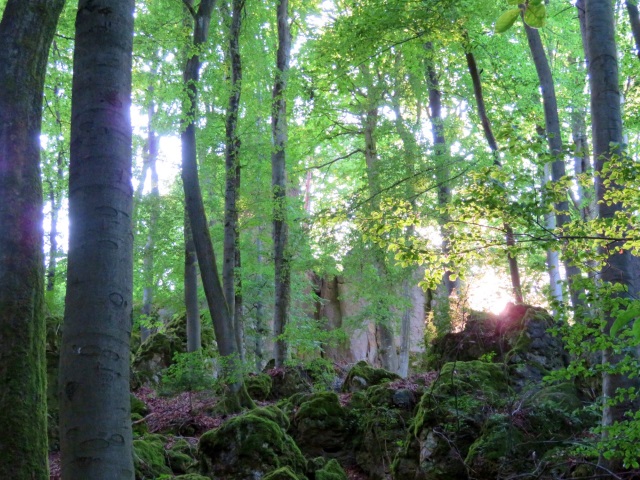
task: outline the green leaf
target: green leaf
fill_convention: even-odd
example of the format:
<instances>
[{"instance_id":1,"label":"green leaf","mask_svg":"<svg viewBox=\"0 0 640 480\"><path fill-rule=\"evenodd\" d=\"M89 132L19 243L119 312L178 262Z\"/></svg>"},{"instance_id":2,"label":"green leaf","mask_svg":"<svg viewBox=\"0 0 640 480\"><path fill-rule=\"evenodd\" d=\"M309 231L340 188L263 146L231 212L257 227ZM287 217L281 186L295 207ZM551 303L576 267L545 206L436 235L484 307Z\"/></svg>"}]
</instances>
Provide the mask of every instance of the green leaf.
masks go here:
<instances>
[{"instance_id":1,"label":"green leaf","mask_svg":"<svg viewBox=\"0 0 640 480\"><path fill-rule=\"evenodd\" d=\"M544 4L535 5L531 3L526 8L524 16L524 20L526 24L533 28L541 28L545 25L546 21L546 8Z\"/></svg>"},{"instance_id":2,"label":"green leaf","mask_svg":"<svg viewBox=\"0 0 640 480\"><path fill-rule=\"evenodd\" d=\"M497 20L495 26L495 33L503 33L507 31L514 24L520 13L520 8L514 8L516 9L511 9L503 13Z\"/></svg>"},{"instance_id":3,"label":"green leaf","mask_svg":"<svg viewBox=\"0 0 640 480\"><path fill-rule=\"evenodd\" d=\"M541 5L543 2L543 0L529 0L528 4L530 5L537 6Z\"/></svg>"},{"instance_id":4,"label":"green leaf","mask_svg":"<svg viewBox=\"0 0 640 480\"><path fill-rule=\"evenodd\" d=\"M507 1L508 5L519 5L521 2L522 4L521 0L509 0Z\"/></svg>"}]
</instances>

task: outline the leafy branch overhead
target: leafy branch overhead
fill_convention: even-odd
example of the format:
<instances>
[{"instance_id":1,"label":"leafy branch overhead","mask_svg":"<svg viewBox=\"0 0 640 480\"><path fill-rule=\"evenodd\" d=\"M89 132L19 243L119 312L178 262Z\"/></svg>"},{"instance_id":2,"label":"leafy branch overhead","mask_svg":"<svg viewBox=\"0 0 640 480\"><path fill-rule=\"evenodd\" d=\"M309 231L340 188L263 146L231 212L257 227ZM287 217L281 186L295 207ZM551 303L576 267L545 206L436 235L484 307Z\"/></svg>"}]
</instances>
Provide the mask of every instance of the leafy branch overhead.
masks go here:
<instances>
[{"instance_id":1,"label":"leafy branch overhead","mask_svg":"<svg viewBox=\"0 0 640 480\"><path fill-rule=\"evenodd\" d=\"M508 4L518 6L504 12L496 21L495 28L496 33L504 33L512 27L519 16L523 16L523 20L529 27L536 28L543 28L546 22L546 7L542 0L531 0L524 3L520 3L516 0L509 0Z\"/></svg>"}]
</instances>

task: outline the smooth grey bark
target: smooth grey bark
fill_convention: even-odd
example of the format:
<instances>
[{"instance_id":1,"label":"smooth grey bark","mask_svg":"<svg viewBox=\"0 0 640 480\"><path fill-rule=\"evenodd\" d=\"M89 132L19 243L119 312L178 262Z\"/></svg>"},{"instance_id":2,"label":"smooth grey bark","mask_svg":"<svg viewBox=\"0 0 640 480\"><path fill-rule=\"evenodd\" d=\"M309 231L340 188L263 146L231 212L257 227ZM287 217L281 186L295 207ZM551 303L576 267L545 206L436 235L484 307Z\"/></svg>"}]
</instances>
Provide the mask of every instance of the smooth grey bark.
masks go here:
<instances>
[{"instance_id":1,"label":"smooth grey bark","mask_svg":"<svg viewBox=\"0 0 640 480\"><path fill-rule=\"evenodd\" d=\"M129 389L129 373L132 294L133 239L131 219L133 191L131 181L132 135L130 117L134 1L129 0L118 2L103 0L80 0L76 20L70 154L69 203L70 230L66 303L60 362L60 425L62 478L66 480L89 479L134 479Z\"/></svg>"},{"instance_id":2,"label":"smooth grey bark","mask_svg":"<svg viewBox=\"0 0 640 480\"><path fill-rule=\"evenodd\" d=\"M288 356L288 346L283 337L288 320L291 290L290 279L291 269L288 247L289 228L287 214L286 148L288 139L286 101L286 92L289 70L291 46L291 38L288 8L288 0L279 0L277 4L277 15L278 45L276 63L276 70L272 96L272 133L273 149L271 157L272 171L272 192L274 204L273 211L273 233L275 273L274 335L275 339L274 355L276 368L283 366Z\"/></svg>"},{"instance_id":3,"label":"smooth grey bark","mask_svg":"<svg viewBox=\"0 0 640 480\"><path fill-rule=\"evenodd\" d=\"M223 361L223 367L226 378L227 395L225 400L228 410L238 410L243 407L253 407L254 405L245 388L231 313L225 299L208 226L199 180L196 149L197 87L199 78L200 62L198 51L200 47L206 43L212 11L215 5L215 0L202 0L199 5L197 11L185 0L194 19L195 24L193 38L194 53L188 58L184 71L183 78L188 100L183 107L184 120L182 136L182 176L186 205L205 294L212 319L219 351Z\"/></svg>"},{"instance_id":4,"label":"smooth grey bark","mask_svg":"<svg viewBox=\"0 0 640 480\"><path fill-rule=\"evenodd\" d=\"M264 339L268 333L268 330L265 325L264 305L259 294L259 296L254 306L255 308L255 329L253 347L255 362L255 366L257 373L262 370L264 363ZM256 258L258 266L262 265L263 261L263 256L262 252L263 248L260 237L262 229L259 226L258 231L258 237L256 240ZM258 273L256 276L256 281L258 285L262 285L264 281L262 274Z\"/></svg>"},{"instance_id":5,"label":"smooth grey bark","mask_svg":"<svg viewBox=\"0 0 640 480\"><path fill-rule=\"evenodd\" d=\"M598 201L599 217L604 220L613 219L623 208L621 204L616 202L602 202L608 193L622 188L614 182L608 183L608 178L603 173L604 168L611 158L623 154L621 148L623 137L617 56L613 9L612 3L607 0L585 0L586 14L587 53L589 60L589 81L591 92L591 112L595 171L601 175L596 175L596 197ZM627 287L627 292L618 294L628 298L637 298L640 291L638 275L638 259L619 243L613 243L603 252L608 255L607 260L600 273L601 282L620 285ZM606 428L626 418L625 413L629 411L636 411L638 407L637 402L626 398L622 401L612 401L621 389L634 388L638 390L640 383L635 371L630 375L622 373L609 373L604 369L602 389L604 406L602 424L605 429L603 433L605 442L608 434ZM602 357L603 364L615 367L626 354L638 359L638 350L635 346L617 354L611 349L604 349ZM620 471L623 459L614 457L610 459L601 458L601 464L613 471ZM604 312L606 323L604 333L608 335L615 318L611 311Z\"/></svg>"},{"instance_id":6,"label":"smooth grey bark","mask_svg":"<svg viewBox=\"0 0 640 480\"><path fill-rule=\"evenodd\" d=\"M198 288L198 279L197 270L198 268L196 252L188 216L185 209L184 228L185 253L184 272L184 298L186 313L187 347L187 352L194 352L200 349L202 345L201 338L201 320L199 311Z\"/></svg>"},{"instance_id":7,"label":"smooth grey bark","mask_svg":"<svg viewBox=\"0 0 640 480\"><path fill-rule=\"evenodd\" d=\"M0 409L0 478L23 480L48 480L47 453L46 364L45 354L44 275L42 212L43 202L40 172L40 139L44 82L49 50L63 4L63 0L9 0L4 9L0 23L0 147Z\"/></svg>"},{"instance_id":8,"label":"smooth grey bark","mask_svg":"<svg viewBox=\"0 0 640 480\"><path fill-rule=\"evenodd\" d=\"M143 304L141 313L149 319L152 312L153 296L156 285L154 271L154 256L156 231L159 214L160 202L158 173L157 173L158 145L159 140L154 127L154 119L156 111L155 101L153 99L153 87L149 87L149 93L151 96L147 111L148 120L147 157L147 163L151 181L151 191L148 197L150 205L150 215L146 242L143 249L143 277L144 281L143 292ZM153 330L143 325L141 328L141 341L145 341L150 335ZM142 177L141 183L144 183L146 178Z\"/></svg>"},{"instance_id":9,"label":"smooth grey bark","mask_svg":"<svg viewBox=\"0 0 640 480\"><path fill-rule=\"evenodd\" d=\"M236 273L240 266L239 238L237 200L239 193L241 172L239 157L241 143L237 129L242 83L242 66L239 41L242 24L242 11L244 7L244 0L233 0L231 13L224 1L220 8L224 17L230 17L230 22L228 36L228 47L225 53L227 63L230 71L229 84L229 94L225 125L226 140L225 151L225 200L224 223L223 267L222 271L224 295L233 318L235 335L241 358L243 349L242 341L241 320L236 315L236 294L237 290Z\"/></svg>"},{"instance_id":10,"label":"smooth grey bark","mask_svg":"<svg viewBox=\"0 0 640 480\"><path fill-rule=\"evenodd\" d=\"M553 77L540 36L539 31L524 24L525 31L541 88L545 121L545 132L550 154L552 158L550 173L551 182L556 183L562 180L566 175L566 169L563 154L563 144ZM565 258L563 262L565 270L570 297L574 308L581 306L583 302L580 298L580 290L575 284L582 276L581 270ZM559 230L559 235L563 235L565 226L570 222L568 197L565 193L565 198L555 202L555 225ZM551 282L551 288L554 295L558 295L557 301L562 301L562 290L558 291L555 285ZM556 256L557 252L547 252L548 258ZM545 185L549 176L545 170Z\"/></svg>"},{"instance_id":11,"label":"smooth grey bark","mask_svg":"<svg viewBox=\"0 0 640 480\"><path fill-rule=\"evenodd\" d=\"M492 152L493 158L493 164L500 169L502 166L499 159L497 142L493 133L492 126L486 111L481 81L476 62L475 57L472 51L468 50L465 54L468 70L471 76L478 115L480 119L487 142ZM515 303L520 304L524 303L518 262L513 250L516 245L515 236L511 225L507 222L503 222L503 226L505 233L505 238L507 249L507 257L511 282Z\"/></svg>"}]
</instances>

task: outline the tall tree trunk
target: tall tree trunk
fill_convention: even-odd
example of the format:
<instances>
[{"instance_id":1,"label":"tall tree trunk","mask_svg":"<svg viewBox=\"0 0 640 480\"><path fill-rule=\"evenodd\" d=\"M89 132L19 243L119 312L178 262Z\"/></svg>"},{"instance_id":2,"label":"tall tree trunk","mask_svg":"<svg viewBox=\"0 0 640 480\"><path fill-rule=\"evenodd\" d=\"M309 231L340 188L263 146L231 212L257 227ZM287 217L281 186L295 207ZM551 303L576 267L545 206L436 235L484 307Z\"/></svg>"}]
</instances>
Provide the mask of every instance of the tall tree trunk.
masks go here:
<instances>
[{"instance_id":1,"label":"tall tree trunk","mask_svg":"<svg viewBox=\"0 0 640 480\"><path fill-rule=\"evenodd\" d=\"M429 93L429 106L434 146L434 155L436 163L437 197L438 206L441 211L438 220L442 241L442 252L445 257L449 255L451 244L450 238L452 233L448 226L451 217L447 212L449 206L451 195L448 176L448 169L444 163L449 155L444 134L444 121L442 114L441 92L439 88L439 81L433 60L433 46L431 42L426 42L425 47L427 53L425 74ZM433 307L434 321L437 327L450 328L450 297L459 287L459 281L451 279L452 273L447 267L435 292L434 299L435 303Z\"/></svg>"},{"instance_id":2,"label":"tall tree trunk","mask_svg":"<svg viewBox=\"0 0 640 480\"><path fill-rule=\"evenodd\" d=\"M49 258L46 275L47 279L46 284L46 288L47 292L53 292L55 287L57 268L57 262L59 253L58 238L58 223L59 213L62 207L62 187L64 180L64 155L60 144L56 162L56 179L49 182L49 201L51 205L51 226L49 234L49 240L50 244L49 253Z\"/></svg>"},{"instance_id":3,"label":"tall tree trunk","mask_svg":"<svg viewBox=\"0 0 640 480\"><path fill-rule=\"evenodd\" d=\"M605 220L612 219L624 208L620 203L603 201L608 193L622 188L614 181L610 182L602 170L612 157L621 155L620 146L623 142L622 124L613 8L612 3L606 0L586 0L586 25L589 66L589 77L591 92L591 111L595 168L599 175L596 176L596 195L599 207L599 217ZM603 403L604 407L602 423L605 428L603 435L606 441L608 433L606 428L626 419L625 412L637 410L637 402L626 398L622 401L614 400L617 393L629 388L639 389L639 381L635 371L630 374L618 373L608 373L606 368L603 377ZM602 282L625 286L628 291L618 294L627 298L637 298L640 288L638 284L638 260L620 243L609 244L606 251L608 255L606 264L599 274ZM619 353L615 353L612 349L604 349L602 358L603 363L614 367L627 355L638 358L637 346ZM610 459L600 459L602 463L610 469L616 471L621 469L621 459L615 457ZM608 335L616 316L609 310L605 315L606 324L604 333Z\"/></svg>"},{"instance_id":4,"label":"tall tree trunk","mask_svg":"<svg viewBox=\"0 0 640 480\"><path fill-rule=\"evenodd\" d=\"M494 165L499 168L502 166L499 160L497 143L486 110L480 77L473 52L469 50L465 53L468 68L472 81L477 110L487 142L492 152ZM503 227L505 231L505 238L508 251L507 255L512 288L515 302L519 304L524 303L518 262L513 250L516 245L515 236L511 226L508 222L503 222Z\"/></svg>"},{"instance_id":5,"label":"tall tree trunk","mask_svg":"<svg viewBox=\"0 0 640 480\"><path fill-rule=\"evenodd\" d=\"M158 173L157 175L158 140L153 123L155 114L155 103L153 99L153 86L148 89L151 96L148 108L148 135L147 144L148 166L151 178L151 191L149 196L150 208L150 215L146 241L143 252L143 277L144 281L142 315L148 319L151 317L153 300L153 294L156 286L154 271L154 257L156 228L159 215L160 201ZM143 325L141 328L141 340L145 341L151 333L151 329Z\"/></svg>"},{"instance_id":6,"label":"tall tree trunk","mask_svg":"<svg viewBox=\"0 0 640 480\"><path fill-rule=\"evenodd\" d=\"M368 86L372 87L368 91L369 98L365 98L367 109L363 116L363 129L365 145L364 151L369 192L370 197L374 199L373 203L374 209L378 203L376 197L381 191L379 172L379 159L377 154L376 133L379 115L376 99L374 93L375 89L371 78ZM379 311L376 315L375 322L375 336L377 344L377 358L382 367L395 373L399 368L399 360L395 346L395 342L390 316ZM371 259L380 278L385 282L387 275L384 253L378 245L373 245L371 249ZM367 66L361 65L361 71L364 76L371 77ZM381 310L386 310L383 306Z\"/></svg>"},{"instance_id":7,"label":"tall tree trunk","mask_svg":"<svg viewBox=\"0 0 640 480\"><path fill-rule=\"evenodd\" d=\"M45 343L46 331L43 307L44 287L42 210L43 204L39 157L43 91L48 53L63 4L63 0L8 0L0 24L0 151L0 264L0 383L2 390L0 397L0 430L3 436L0 451L0 478L48 480L47 456Z\"/></svg>"},{"instance_id":8,"label":"tall tree trunk","mask_svg":"<svg viewBox=\"0 0 640 480\"><path fill-rule=\"evenodd\" d=\"M289 71L291 44L291 39L288 10L288 0L279 0L277 8L278 44L275 80L273 89L272 122L273 151L271 156L272 170L272 186L274 203L273 218L273 231L275 274L274 330L275 342L274 356L276 367L282 366L287 359L288 349L287 343L282 337L287 323L290 300L290 261L288 249L288 225L287 210L286 147L288 138L287 127L286 90Z\"/></svg>"},{"instance_id":9,"label":"tall tree trunk","mask_svg":"<svg viewBox=\"0 0 640 480\"><path fill-rule=\"evenodd\" d=\"M259 372L262 370L264 362L264 339L268 333L268 330L265 325L264 305L261 299L261 295L259 292L258 298L255 304L255 326L253 347L254 353L256 371ZM256 249L258 269L260 269L263 262L262 249L262 242L260 236L263 228L259 227L258 228L256 243ZM264 280L263 275L259 272L256 276L256 281L258 285L262 285Z\"/></svg>"},{"instance_id":10,"label":"tall tree trunk","mask_svg":"<svg viewBox=\"0 0 640 480\"><path fill-rule=\"evenodd\" d=\"M130 412L129 383L133 251L132 238L131 133L130 110L134 1L80 0L77 14L74 61L69 200L70 233L67 292L60 364L60 427L63 479L134 479Z\"/></svg>"},{"instance_id":11,"label":"tall tree trunk","mask_svg":"<svg viewBox=\"0 0 640 480\"><path fill-rule=\"evenodd\" d=\"M228 410L239 410L242 406L253 407L254 405L247 393L242 376L242 366L240 362L231 314L223 292L206 217L198 175L196 148L197 86L199 78L200 60L197 51L206 43L211 15L216 0L201 0L196 13L192 6L190 10L194 18L194 29L193 44L195 53L190 56L185 67L183 79L188 96L188 100L183 107L186 121L181 137L182 143L182 177L187 209L203 285L214 328L219 351L223 361L228 390L226 401Z\"/></svg>"},{"instance_id":12,"label":"tall tree trunk","mask_svg":"<svg viewBox=\"0 0 640 480\"><path fill-rule=\"evenodd\" d=\"M483 96L481 80L478 71L475 57L471 51L467 51L465 55L469 72L472 80L477 109L481 122L485 136L493 155L493 164L499 168L501 167L498 155L498 146L487 114ZM514 253L509 250L508 259L509 269L513 293L516 303L524 303L523 297L518 263ZM503 226L505 233L506 244L508 248L515 247L515 238L513 230L509 224L505 222Z\"/></svg>"},{"instance_id":13,"label":"tall tree trunk","mask_svg":"<svg viewBox=\"0 0 640 480\"><path fill-rule=\"evenodd\" d=\"M187 347L187 352L194 352L201 349L201 322L199 310L198 289L198 277L197 272L198 266L196 253L188 215L185 208L184 229L185 252L184 275L184 297L186 313Z\"/></svg>"},{"instance_id":14,"label":"tall tree trunk","mask_svg":"<svg viewBox=\"0 0 640 480\"><path fill-rule=\"evenodd\" d=\"M551 165L551 182L558 183L566 174L566 170L563 155L563 147L554 82L545 51L538 30L525 25L525 30L542 92L543 105L545 120L545 131L551 157L553 158ZM570 296L574 307L580 306L583 302L579 299L580 291L575 285L582 275L581 270L568 260L564 259L563 263L565 269ZM568 199L566 193L564 198L555 202L555 225L559 230L560 235L564 234L563 230L570 220ZM552 291L556 288L551 284Z\"/></svg>"},{"instance_id":15,"label":"tall tree trunk","mask_svg":"<svg viewBox=\"0 0 640 480\"><path fill-rule=\"evenodd\" d=\"M230 17L228 48L226 52L226 60L229 65L230 72L229 85L230 90L226 115L226 137L225 160L226 181L225 186L224 240L223 255L223 287L226 300L233 318L238 350L242 356L242 349L240 323L236 317L236 269L240 266L236 263L239 258L239 241L237 199L239 192L240 171L239 154L241 142L237 132L237 128L241 93L242 69L239 40L242 23L242 11L244 7L244 0L233 0L231 15L225 2L221 2L221 11L224 17Z\"/></svg>"}]
</instances>

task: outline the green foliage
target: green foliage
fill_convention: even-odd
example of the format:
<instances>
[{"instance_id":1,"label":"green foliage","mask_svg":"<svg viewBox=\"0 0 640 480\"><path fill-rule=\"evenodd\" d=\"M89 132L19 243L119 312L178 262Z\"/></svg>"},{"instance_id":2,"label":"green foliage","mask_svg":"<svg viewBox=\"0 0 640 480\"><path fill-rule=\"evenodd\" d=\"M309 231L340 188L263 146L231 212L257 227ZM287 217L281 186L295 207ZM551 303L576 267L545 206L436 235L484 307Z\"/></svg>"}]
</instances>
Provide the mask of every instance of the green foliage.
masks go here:
<instances>
[{"instance_id":1,"label":"green foliage","mask_svg":"<svg viewBox=\"0 0 640 480\"><path fill-rule=\"evenodd\" d=\"M214 376L212 360L204 357L201 351L186 353L174 353L173 362L164 372L162 376L161 385L162 390L172 393L187 391L191 392L212 389L218 383Z\"/></svg>"}]
</instances>

